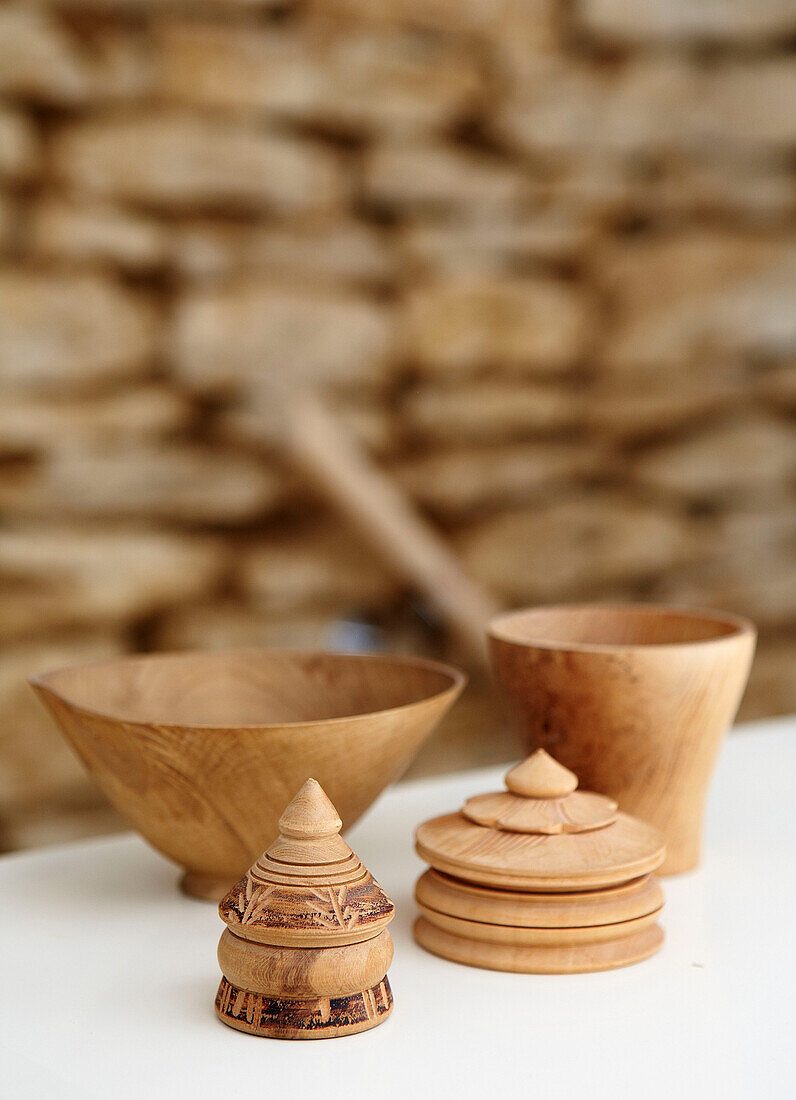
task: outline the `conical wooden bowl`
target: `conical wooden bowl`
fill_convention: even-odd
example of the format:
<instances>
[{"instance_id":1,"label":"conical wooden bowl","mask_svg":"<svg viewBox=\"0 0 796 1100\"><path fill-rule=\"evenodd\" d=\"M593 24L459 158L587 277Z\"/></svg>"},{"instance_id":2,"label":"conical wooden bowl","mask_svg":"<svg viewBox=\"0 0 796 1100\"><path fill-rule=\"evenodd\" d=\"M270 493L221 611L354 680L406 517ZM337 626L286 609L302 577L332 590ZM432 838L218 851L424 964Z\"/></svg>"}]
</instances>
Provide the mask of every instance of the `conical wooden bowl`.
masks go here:
<instances>
[{"instance_id":1,"label":"conical wooden bowl","mask_svg":"<svg viewBox=\"0 0 796 1100\"><path fill-rule=\"evenodd\" d=\"M218 900L277 835L279 813L309 776L318 779L349 828L387 785L401 775L464 686L465 676L452 667L418 658L254 649L137 656L55 671L33 678L30 682L110 801L154 847L184 868L183 889L194 896Z\"/></svg>"}]
</instances>

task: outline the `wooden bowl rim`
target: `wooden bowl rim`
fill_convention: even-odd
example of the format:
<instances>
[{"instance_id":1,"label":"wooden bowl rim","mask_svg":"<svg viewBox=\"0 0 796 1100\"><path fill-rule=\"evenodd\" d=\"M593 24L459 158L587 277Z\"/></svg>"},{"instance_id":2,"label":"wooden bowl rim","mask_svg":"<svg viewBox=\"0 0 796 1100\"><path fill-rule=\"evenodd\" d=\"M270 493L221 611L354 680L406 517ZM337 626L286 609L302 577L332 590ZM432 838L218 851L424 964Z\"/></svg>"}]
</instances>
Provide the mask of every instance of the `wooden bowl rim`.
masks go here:
<instances>
[{"instance_id":1,"label":"wooden bowl rim","mask_svg":"<svg viewBox=\"0 0 796 1100\"><path fill-rule=\"evenodd\" d=\"M534 648L555 651L596 652L674 650L695 646L707 646L735 641L744 636L756 637L757 631L753 621L734 613L704 608L663 604L596 602L566 604L539 605L502 613L488 622L487 631L490 640L523 648ZM596 611L622 615L626 613L656 615L701 621L705 623L730 628L724 633L681 641L659 642L585 642L547 639L534 636L530 633L512 632L512 626L533 613L562 613Z\"/></svg>"},{"instance_id":2,"label":"wooden bowl rim","mask_svg":"<svg viewBox=\"0 0 796 1100\"><path fill-rule=\"evenodd\" d=\"M413 655L272 647L237 647L230 649L208 650L180 650L124 655L120 657L65 666L29 677L27 682L35 689L40 688L56 697L72 711L93 718L135 728L150 728L154 726L162 730L198 730L212 732L249 731L268 732L309 729L322 725L329 726L360 720L366 720L423 706L451 695L454 701L465 687L468 677L463 671L447 663ZM449 685L441 690L397 706L333 717L288 722L215 724L161 722L152 720L128 719L76 703L52 685L52 681L63 674L82 669L108 667L152 659L196 656L236 656L254 654L307 658L329 657L368 662L383 662L434 671L449 679Z\"/></svg>"}]
</instances>

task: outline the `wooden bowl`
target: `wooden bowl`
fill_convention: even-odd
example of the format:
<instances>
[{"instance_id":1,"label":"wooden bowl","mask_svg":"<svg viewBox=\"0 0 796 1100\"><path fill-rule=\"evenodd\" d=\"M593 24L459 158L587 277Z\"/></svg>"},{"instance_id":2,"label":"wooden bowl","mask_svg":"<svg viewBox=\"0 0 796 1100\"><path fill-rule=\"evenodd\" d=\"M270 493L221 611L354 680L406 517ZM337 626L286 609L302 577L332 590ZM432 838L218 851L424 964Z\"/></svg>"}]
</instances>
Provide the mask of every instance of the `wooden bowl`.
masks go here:
<instances>
[{"instance_id":1,"label":"wooden bowl","mask_svg":"<svg viewBox=\"0 0 796 1100\"><path fill-rule=\"evenodd\" d=\"M31 679L31 684L110 801L153 846L185 869L181 887L192 896L218 900L276 837L279 814L309 776L318 780L336 805L346 828L355 822L387 785L399 777L465 685L464 674L440 663L408 657L249 649L135 656L51 672Z\"/></svg>"},{"instance_id":2,"label":"wooden bowl","mask_svg":"<svg viewBox=\"0 0 796 1100\"><path fill-rule=\"evenodd\" d=\"M494 670L512 715L529 749L543 747L579 777L582 787L614 797L621 810L654 824L666 837L667 857L660 873L682 872L698 865L704 805L711 773L725 732L735 716L748 678L756 640L755 627L745 619L719 612L639 605L573 605L524 610L499 616L489 624L490 648Z\"/></svg>"}]
</instances>

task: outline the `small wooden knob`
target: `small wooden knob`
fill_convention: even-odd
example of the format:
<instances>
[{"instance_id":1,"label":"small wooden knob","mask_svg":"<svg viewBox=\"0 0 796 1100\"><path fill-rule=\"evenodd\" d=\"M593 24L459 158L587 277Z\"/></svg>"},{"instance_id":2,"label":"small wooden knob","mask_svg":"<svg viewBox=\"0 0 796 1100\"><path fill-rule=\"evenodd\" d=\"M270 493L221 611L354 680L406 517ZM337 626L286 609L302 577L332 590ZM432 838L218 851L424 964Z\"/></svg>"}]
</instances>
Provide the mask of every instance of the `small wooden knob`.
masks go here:
<instances>
[{"instance_id":1,"label":"small wooden knob","mask_svg":"<svg viewBox=\"0 0 796 1100\"><path fill-rule=\"evenodd\" d=\"M342 822L333 804L315 779L309 778L287 806L279 820L279 832L284 836L300 839L317 839L336 835L342 827Z\"/></svg>"},{"instance_id":2,"label":"small wooden knob","mask_svg":"<svg viewBox=\"0 0 796 1100\"><path fill-rule=\"evenodd\" d=\"M514 794L530 798L562 798L574 792L578 786L578 780L575 774L560 764L544 750L539 748L532 755L509 771L505 778L507 788Z\"/></svg>"}]
</instances>

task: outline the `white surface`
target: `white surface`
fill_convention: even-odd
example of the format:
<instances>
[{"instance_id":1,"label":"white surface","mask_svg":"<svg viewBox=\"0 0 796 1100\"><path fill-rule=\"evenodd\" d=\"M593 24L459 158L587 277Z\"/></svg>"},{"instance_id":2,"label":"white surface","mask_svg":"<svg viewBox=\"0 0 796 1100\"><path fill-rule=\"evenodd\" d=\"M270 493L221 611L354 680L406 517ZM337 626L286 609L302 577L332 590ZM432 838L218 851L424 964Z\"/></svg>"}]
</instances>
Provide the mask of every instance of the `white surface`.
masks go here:
<instances>
[{"instance_id":1,"label":"white surface","mask_svg":"<svg viewBox=\"0 0 796 1100\"><path fill-rule=\"evenodd\" d=\"M184 899L175 891L177 872L133 835L0 858L0 929L3 963L0 990L0 1096L12 1098L72 1097L269 1098L342 1095L383 1097L574 1098L794 1097L795 882L793 861L796 721L761 724L733 734L724 747L711 794L704 871L664 881L666 943L657 957L625 970L581 976L527 976L502 974L456 966L423 952L412 940L412 888L422 865L411 849L412 828L429 816L458 808L464 797L498 785L502 768L404 785L387 793L348 838L399 907L392 929L397 952L390 973L396 1003L391 1019L371 1032L337 1040L295 1043L252 1038L225 1027L214 1017L213 1002L219 976L214 952L222 927L214 906Z\"/></svg>"}]
</instances>

